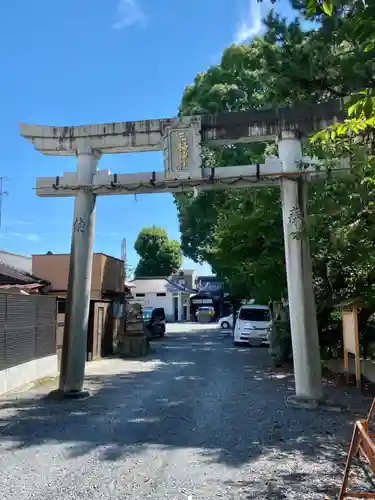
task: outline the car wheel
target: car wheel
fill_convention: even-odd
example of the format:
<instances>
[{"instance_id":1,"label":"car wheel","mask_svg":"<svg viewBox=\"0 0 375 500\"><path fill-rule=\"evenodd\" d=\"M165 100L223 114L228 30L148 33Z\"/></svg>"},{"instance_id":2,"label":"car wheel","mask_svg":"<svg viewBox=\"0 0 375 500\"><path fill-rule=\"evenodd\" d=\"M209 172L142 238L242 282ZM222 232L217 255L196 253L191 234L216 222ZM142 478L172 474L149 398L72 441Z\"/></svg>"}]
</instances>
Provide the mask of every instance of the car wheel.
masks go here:
<instances>
[{"instance_id":1,"label":"car wheel","mask_svg":"<svg viewBox=\"0 0 375 500\"><path fill-rule=\"evenodd\" d=\"M230 327L229 323L225 321L222 323L221 324L221 328L224 329L229 329Z\"/></svg>"},{"instance_id":2,"label":"car wheel","mask_svg":"<svg viewBox=\"0 0 375 500\"><path fill-rule=\"evenodd\" d=\"M241 345L241 343L235 341L234 344L236 347L240 347Z\"/></svg>"}]
</instances>

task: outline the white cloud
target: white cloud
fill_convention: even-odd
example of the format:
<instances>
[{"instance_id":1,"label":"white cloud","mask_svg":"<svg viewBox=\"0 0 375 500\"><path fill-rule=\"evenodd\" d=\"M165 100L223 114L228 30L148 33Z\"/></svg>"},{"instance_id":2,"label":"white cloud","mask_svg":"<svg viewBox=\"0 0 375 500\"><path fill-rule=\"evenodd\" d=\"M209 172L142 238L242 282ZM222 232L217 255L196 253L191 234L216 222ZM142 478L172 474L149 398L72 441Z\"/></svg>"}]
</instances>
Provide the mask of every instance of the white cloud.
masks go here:
<instances>
[{"instance_id":1,"label":"white cloud","mask_svg":"<svg viewBox=\"0 0 375 500\"><path fill-rule=\"evenodd\" d=\"M113 27L118 30L134 25L144 25L146 21L146 17L140 5L138 0L118 0L117 16L117 20L114 24Z\"/></svg>"},{"instance_id":2,"label":"white cloud","mask_svg":"<svg viewBox=\"0 0 375 500\"><path fill-rule=\"evenodd\" d=\"M38 234L31 233L26 235L26 239L30 241L40 241L40 238Z\"/></svg>"},{"instance_id":3,"label":"white cloud","mask_svg":"<svg viewBox=\"0 0 375 500\"><path fill-rule=\"evenodd\" d=\"M34 223L30 221L20 220L12 220L8 223L10 224L19 225L29 225Z\"/></svg>"},{"instance_id":4,"label":"white cloud","mask_svg":"<svg viewBox=\"0 0 375 500\"><path fill-rule=\"evenodd\" d=\"M2 236L5 238L14 237L19 237L25 239L29 241L38 241L40 240L40 236L38 234L32 233L24 233L14 232L10 232L8 233L4 233L6 234Z\"/></svg>"},{"instance_id":5,"label":"white cloud","mask_svg":"<svg viewBox=\"0 0 375 500\"><path fill-rule=\"evenodd\" d=\"M254 37L261 34L263 28L262 19L266 13L270 8L270 2L266 1L260 3L256 0L248 0L248 3L245 15L239 24L238 24L236 32L234 36L234 42L239 44L250 40Z\"/></svg>"}]
</instances>

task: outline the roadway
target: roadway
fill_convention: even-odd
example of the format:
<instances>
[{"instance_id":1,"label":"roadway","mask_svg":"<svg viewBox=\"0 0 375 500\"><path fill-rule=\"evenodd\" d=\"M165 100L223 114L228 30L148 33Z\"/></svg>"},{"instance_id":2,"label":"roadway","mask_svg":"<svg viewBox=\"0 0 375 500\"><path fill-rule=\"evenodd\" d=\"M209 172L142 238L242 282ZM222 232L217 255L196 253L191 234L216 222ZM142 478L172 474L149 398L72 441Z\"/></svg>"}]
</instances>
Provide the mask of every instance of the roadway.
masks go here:
<instances>
[{"instance_id":1,"label":"roadway","mask_svg":"<svg viewBox=\"0 0 375 500\"><path fill-rule=\"evenodd\" d=\"M193 325L171 325L167 338L154 342L154 352L142 361L128 361L113 359L90 363L87 370L86 384L93 392L93 396L85 401L53 402L40 397L49 389L45 385L3 398L0 402L0 486L2 500L82 500L153 499L174 500L321 499L327 494L335 494L340 483L347 440L350 434L350 414L319 411L298 410L285 406L285 397L293 392L293 377L289 373L271 369L267 349L235 348L228 333L221 332L215 327L204 328Z\"/></svg>"}]
</instances>

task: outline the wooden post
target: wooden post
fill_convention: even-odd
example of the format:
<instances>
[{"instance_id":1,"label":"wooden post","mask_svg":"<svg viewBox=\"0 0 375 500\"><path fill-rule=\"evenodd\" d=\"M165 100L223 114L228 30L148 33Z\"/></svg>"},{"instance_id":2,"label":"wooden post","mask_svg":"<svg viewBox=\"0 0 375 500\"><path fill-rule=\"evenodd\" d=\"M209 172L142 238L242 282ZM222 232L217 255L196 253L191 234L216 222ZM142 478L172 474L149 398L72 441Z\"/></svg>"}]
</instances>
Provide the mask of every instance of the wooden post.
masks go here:
<instances>
[{"instance_id":1,"label":"wooden post","mask_svg":"<svg viewBox=\"0 0 375 500\"><path fill-rule=\"evenodd\" d=\"M355 366L356 382L357 388L361 389L361 366L360 353L359 342L358 319L358 315L359 309L356 307L354 307L353 310L354 335L355 357Z\"/></svg>"},{"instance_id":2,"label":"wooden post","mask_svg":"<svg viewBox=\"0 0 375 500\"><path fill-rule=\"evenodd\" d=\"M350 306L349 305L343 309L342 314L344 354L344 371L347 383L349 382L349 354L354 354L356 384L358 388L361 388L361 364L359 343L358 320L358 313L360 309L356 305Z\"/></svg>"}]
</instances>

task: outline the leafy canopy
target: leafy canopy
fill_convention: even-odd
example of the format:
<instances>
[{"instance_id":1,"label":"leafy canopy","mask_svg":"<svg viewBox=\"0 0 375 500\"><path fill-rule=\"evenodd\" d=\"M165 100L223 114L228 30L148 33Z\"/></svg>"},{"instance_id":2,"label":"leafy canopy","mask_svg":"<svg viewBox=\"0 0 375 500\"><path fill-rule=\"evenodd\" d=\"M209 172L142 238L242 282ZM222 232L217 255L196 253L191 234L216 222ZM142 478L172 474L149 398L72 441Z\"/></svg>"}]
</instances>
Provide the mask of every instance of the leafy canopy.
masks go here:
<instances>
[{"instance_id":1,"label":"leafy canopy","mask_svg":"<svg viewBox=\"0 0 375 500\"><path fill-rule=\"evenodd\" d=\"M143 228L140 232L136 240L134 247L140 258L134 273L136 278L145 277L168 276L180 268L182 260L181 253L181 248L179 242L175 240L169 240L167 232L163 229L154 226Z\"/></svg>"},{"instance_id":2,"label":"leafy canopy","mask_svg":"<svg viewBox=\"0 0 375 500\"><path fill-rule=\"evenodd\" d=\"M349 109L349 121L318 134L311 145L305 144L306 151L328 159L350 155L353 169L352 176L332 178L328 175L312 186L310 192L308 235L311 242L316 294L320 315L340 298L356 295L375 301L375 193L374 139L372 125L375 107L371 104L375 70L374 45L374 0L369 2L313 3L309 0L294 0L292 3L299 17L290 23L272 10L265 20L266 31L264 37L243 45L233 45L225 50L220 63L197 75L193 83L185 89L180 108L180 115L286 106L306 102L323 102L336 97L353 96ZM183 253L197 262L207 261L232 291L261 300L278 299L286 292L284 250L279 189L275 188L248 189L204 192L196 199L188 194L175 195L181 228ZM274 144L256 144L243 146L228 146L219 150L204 149L204 164L221 166L254 163L263 160L266 155L277 152ZM314 22L313 29L302 30L301 19Z\"/></svg>"}]
</instances>

